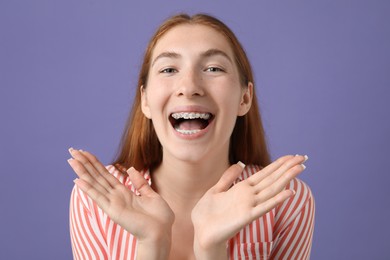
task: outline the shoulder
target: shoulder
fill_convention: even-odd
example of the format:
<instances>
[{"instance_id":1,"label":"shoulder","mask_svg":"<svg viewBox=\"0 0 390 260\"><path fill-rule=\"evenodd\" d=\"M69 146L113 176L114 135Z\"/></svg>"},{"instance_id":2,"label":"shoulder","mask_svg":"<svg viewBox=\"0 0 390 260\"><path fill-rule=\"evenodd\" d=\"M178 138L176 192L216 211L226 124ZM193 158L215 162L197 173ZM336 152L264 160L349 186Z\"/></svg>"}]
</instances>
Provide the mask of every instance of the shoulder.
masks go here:
<instances>
[{"instance_id":1,"label":"shoulder","mask_svg":"<svg viewBox=\"0 0 390 260\"><path fill-rule=\"evenodd\" d=\"M305 183L305 182L298 178L293 178L286 187L286 189L290 189L295 191L296 194L292 197L304 204L308 202L308 200L309 200L313 199L313 195L311 190L308 184Z\"/></svg>"},{"instance_id":2,"label":"shoulder","mask_svg":"<svg viewBox=\"0 0 390 260\"><path fill-rule=\"evenodd\" d=\"M126 186L131 186L131 182L126 172L126 169L120 165L107 165L106 168L108 172L112 175L120 182Z\"/></svg>"}]
</instances>

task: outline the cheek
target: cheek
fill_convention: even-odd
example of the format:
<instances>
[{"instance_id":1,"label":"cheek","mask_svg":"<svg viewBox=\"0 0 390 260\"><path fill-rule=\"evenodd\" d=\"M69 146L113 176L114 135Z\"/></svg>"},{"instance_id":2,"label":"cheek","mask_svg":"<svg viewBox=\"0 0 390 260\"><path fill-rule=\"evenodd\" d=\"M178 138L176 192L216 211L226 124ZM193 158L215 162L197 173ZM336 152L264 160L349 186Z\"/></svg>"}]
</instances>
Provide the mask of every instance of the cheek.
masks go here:
<instances>
[{"instance_id":1,"label":"cheek","mask_svg":"<svg viewBox=\"0 0 390 260\"><path fill-rule=\"evenodd\" d=\"M241 102L241 91L240 86L235 85L233 86L228 86L230 87L224 86L220 88L216 89L215 90L214 95L218 98L220 105L226 109L224 110L226 110L232 113L237 113L238 110Z\"/></svg>"},{"instance_id":2,"label":"cheek","mask_svg":"<svg viewBox=\"0 0 390 260\"><path fill-rule=\"evenodd\" d=\"M148 104L152 113L161 112L170 95L166 86L162 85L150 84L149 86L148 84L147 94L147 98Z\"/></svg>"}]
</instances>

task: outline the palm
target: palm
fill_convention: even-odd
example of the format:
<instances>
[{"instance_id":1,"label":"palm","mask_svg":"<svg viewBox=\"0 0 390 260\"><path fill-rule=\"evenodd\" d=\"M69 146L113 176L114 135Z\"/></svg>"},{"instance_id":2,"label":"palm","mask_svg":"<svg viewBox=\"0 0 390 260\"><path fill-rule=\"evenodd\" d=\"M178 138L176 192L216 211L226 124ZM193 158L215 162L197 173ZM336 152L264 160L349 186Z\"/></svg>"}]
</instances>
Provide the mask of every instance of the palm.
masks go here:
<instances>
[{"instance_id":1,"label":"palm","mask_svg":"<svg viewBox=\"0 0 390 260\"><path fill-rule=\"evenodd\" d=\"M125 186L119 183L107 195L108 202L100 203L96 201L102 209L112 220L137 237L142 238L159 228L170 224L173 214L167 203L156 193L141 196L137 196Z\"/></svg>"},{"instance_id":2,"label":"palm","mask_svg":"<svg viewBox=\"0 0 390 260\"><path fill-rule=\"evenodd\" d=\"M227 191L225 192L217 193L209 192L204 195L194 208L192 216L194 220L194 225L199 227L198 234L208 236L206 243L211 243L217 241L222 241L231 237L241 229L245 224L251 220L251 218L254 202L253 198L254 193L247 184L242 182L236 185ZM203 225L202 223L207 223L207 225ZM214 234L210 236L206 234Z\"/></svg>"}]
</instances>

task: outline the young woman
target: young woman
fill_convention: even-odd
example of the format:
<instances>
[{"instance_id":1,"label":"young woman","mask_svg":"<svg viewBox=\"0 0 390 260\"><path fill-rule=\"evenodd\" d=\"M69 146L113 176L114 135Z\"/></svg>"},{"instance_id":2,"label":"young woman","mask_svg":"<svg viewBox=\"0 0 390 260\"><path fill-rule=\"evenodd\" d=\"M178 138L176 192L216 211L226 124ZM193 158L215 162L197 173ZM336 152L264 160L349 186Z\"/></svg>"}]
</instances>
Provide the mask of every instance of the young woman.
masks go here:
<instances>
[{"instance_id":1,"label":"young woman","mask_svg":"<svg viewBox=\"0 0 390 260\"><path fill-rule=\"evenodd\" d=\"M254 80L249 62L243 49L231 30L219 20L207 15L177 15L167 20L160 26L147 47L140 74L137 92L133 108L123 139L119 156L112 166L104 167L91 153L71 148L69 163L78 176L72 193L70 209L70 227L74 259L309 259L314 221L314 201L308 186L295 177L304 170L307 156L295 155L284 156L270 163L255 93Z\"/></svg>"}]
</instances>

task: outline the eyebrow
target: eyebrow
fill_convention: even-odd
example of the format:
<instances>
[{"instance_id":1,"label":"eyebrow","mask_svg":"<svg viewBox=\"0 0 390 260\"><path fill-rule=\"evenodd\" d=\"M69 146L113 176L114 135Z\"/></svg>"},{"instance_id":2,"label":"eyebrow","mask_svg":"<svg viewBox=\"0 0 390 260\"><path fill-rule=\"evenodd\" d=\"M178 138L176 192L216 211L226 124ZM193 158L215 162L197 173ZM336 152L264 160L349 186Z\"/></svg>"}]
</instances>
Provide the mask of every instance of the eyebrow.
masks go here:
<instances>
[{"instance_id":1,"label":"eyebrow","mask_svg":"<svg viewBox=\"0 0 390 260\"><path fill-rule=\"evenodd\" d=\"M181 57L181 55L175 52L164 52L160 54L154 59L154 61L152 63L152 67L153 67L157 60L163 58L174 58L176 59Z\"/></svg>"},{"instance_id":2,"label":"eyebrow","mask_svg":"<svg viewBox=\"0 0 390 260\"><path fill-rule=\"evenodd\" d=\"M222 56L229 60L232 64L233 62L229 56L229 55L224 52L224 51L218 49L212 48L214 49L210 49L203 53L201 56L207 58L213 56Z\"/></svg>"},{"instance_id":3,"label":"eyebrow","mask_svg":"<svg viewBox=\"0 0 390 260\"><path fill-rule=\"evenodd\" d=\"M202 53L201 56L203 58L208 58L214 56L222 56L224 57L232 63L234 63L233 62L229 56L228 54L221 50L213 48L214 49L210 49ZM153 61L151 66L153 67L157 60L163 58L170 58L177 59L181 57L182 56L178 53L174 52L169 52L169 51L167 52L163 52L156 57Z\"/></svg>"}]
</instances>

